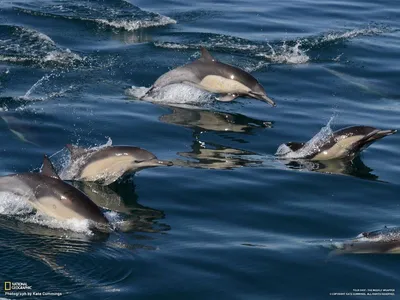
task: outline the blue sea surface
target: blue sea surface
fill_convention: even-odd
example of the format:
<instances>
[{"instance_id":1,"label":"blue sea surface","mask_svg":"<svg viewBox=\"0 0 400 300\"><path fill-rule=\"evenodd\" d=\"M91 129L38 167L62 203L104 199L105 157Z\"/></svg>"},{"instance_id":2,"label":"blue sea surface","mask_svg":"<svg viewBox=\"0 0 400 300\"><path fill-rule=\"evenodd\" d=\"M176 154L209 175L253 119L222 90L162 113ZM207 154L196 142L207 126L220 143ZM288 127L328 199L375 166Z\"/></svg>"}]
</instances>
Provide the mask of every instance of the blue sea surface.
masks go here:
<instances>
[{"instance_id":1,"label":"blue sea surface","mask_svg":"<svg viewBox=\"0 0 400 300\"><path fill-rule=\"evenodd\" d=\"M105 214L118 229L107 234L92 232L85 222L46 222L27 213L22 201L0 194L0 299L54 299L60 295L66 299L333 299L393 299L400 297L400 256L383 254L349 255L330 255L329 242L352 238L361 233L400 225L400 166L399 161L400 133L375 142L352 162L339 162L316 167L315 163L291 164L275 158L274 153L283 142L307 142L326 125L333 130L354 125L364 125L384 129L400 129L400 2L384 0L319 1L315 0L264 1L102 0L1 0L0 8L0 175L40 170L44 153L49 155L59 171L64 168L69 156L64 146L71 143L86 147L101 147L105 145L126 145L142 147L161 159L174 161L176 166L145 169L107 187L79 186L86 192L105 196L97 201L123 198L116 208L104 209ZM199 58L202 45L217 59L248 71L263 85L269 97L276 101L276 107L246 97L229 103L215 102L208 94L183 86L174 87L158 102L140 101L137 96L165 72ZM5 294L2 281L26 283L32 289L13 292L37 292L37 296ZM393 289L394 296L367 296L367 289Z\"/></svg>"}]
</instances>

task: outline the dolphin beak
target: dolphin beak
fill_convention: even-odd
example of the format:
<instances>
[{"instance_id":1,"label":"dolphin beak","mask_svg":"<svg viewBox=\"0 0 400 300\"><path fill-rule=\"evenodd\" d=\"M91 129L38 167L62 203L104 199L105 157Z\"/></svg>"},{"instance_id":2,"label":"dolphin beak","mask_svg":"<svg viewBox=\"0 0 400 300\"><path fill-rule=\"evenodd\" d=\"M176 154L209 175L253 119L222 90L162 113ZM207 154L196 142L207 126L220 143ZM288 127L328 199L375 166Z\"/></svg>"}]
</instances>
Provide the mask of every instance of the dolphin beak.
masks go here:
<instances>
[{"instance_id":1,"label":"dolphin beak","mask_svg":"<svg viewBox=\"0 0 400 300\"><path fill-rule=\"evenodd\" d=\"M250 96L256 99L261 100L261 101L266 102L275 107L276 105L276 103L265 94L261 94L253 92L250 91L249 93L249 97Z\"/></svg>"},{"instance_id":2,"label":"dolphin beak","mask_svg":"<svg viewBox=\"0 0 400 300\"><path fill-rule=\"evenodd\" d=\"M167 161L159 160L158 159L157 164L165 166L173 166L173 162L171 161Z\"/></svg>"}]
</instances>

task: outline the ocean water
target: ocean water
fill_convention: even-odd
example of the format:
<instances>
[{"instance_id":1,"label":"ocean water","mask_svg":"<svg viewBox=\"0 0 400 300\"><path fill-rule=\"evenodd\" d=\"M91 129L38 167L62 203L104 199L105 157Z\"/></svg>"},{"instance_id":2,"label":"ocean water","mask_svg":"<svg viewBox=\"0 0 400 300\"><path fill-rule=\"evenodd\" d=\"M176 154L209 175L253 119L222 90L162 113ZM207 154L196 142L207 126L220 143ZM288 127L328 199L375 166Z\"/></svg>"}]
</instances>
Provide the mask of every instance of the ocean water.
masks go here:
<instances>
[{"instance_id":1,"label":"ocean water","mask_svg":"<svg viewBox=\"0 0 400 300\"><path fill-rule=\"evenodd\" d=\"M400 170L399 159L400 133L375 142L353 162L338 162L321 165L309 162L295 163L276 159L274 155L280 144L291 141L307 142L323 128L333 130L353 125L365 125L385 129L400 129L399 59L400 55L400 2L384 0L320 1L314 0L260 1L107 0L1 0L0 9L0 175L39 170L45 153L61 171L69 159L64 145L70 143L86 147L101 147L109 144L138 146L176 164L172 167L147 169L106 187L75 183L101 205L116 230L104 235L91 231L87 222L59 222L36 215L23 200L0 192L0 280L25 283L32 289L17 292L35 292L43 295L7 295L1 286L0 299L53 299L60 295L68 299L332 299L334 293L354 293L341 299L371 299L366 295L356 295L360 289L394 289L395 296L372 296L373 299L397 299L400 294L399 256L383 254L353 255L332 255L328 245L333 241L353 238L364 232L400 225ZM256 77L278 106L272 107L263 102L241 98L231 103L216 103L209 94L180 85L169 88L157 102L137 100L160 75L171 69L198 58L201 45L205 47L220 61L241 67Z\"/></svg>"}]
</instances>

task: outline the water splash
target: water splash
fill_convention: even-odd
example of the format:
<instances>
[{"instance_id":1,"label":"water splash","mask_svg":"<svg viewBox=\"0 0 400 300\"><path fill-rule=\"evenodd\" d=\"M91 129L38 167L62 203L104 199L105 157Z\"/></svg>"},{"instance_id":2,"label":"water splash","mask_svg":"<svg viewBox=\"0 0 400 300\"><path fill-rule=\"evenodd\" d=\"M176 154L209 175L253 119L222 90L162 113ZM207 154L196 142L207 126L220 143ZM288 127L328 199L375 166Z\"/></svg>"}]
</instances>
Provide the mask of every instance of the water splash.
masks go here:
<instances>
[{"instance_id":1,"label":"water splash","mask_svg":"<svg viewBox=\"0 0 400 300\"><path fill-rule=\"evenodd\" d=\"M318 152L320 148L321 148L332 138L333 132L331 128L331 124L337 115L333 115L328 122L326 126L322 127L320 131L312 138L307 142L305 144L302 148L296 151L293 151L285 144L280 145L277 150L275 154L277 157L285 159L299 159L304 158L308 156L313 153Z\"/></svg>"},{"instance_id":2,"label":"water splash","mask_svg":"<svg viewBox=\"0 0 400 300\"><path fill-rule=\"evenodd\" d=\"M49 75L45 75L40 79L26 92L24 96L21 97L22 99L29 100L30 95L35 91L35 89L41 85L42 85L43 82L47 81L53 76L55 76L52 74L47 74Z\"/></svg>"},{"instance_id":3,"label":"water splash","mask_svg":"<svg viewBox=\"0 0 400 300\"><path fill-rule=\"evenodd\" d=\"M137 98L147 101L155 103L182 104L206 105L211 103L214 99L214 95L207 92L191 86L182 84L173 84L165 87L156 92L152 93L151 96L147 96L142 98L146 93L150 89L143 87L133 87L125 91L126 95Z\"/></svg>"},{"instance_id":4,"label":"water splash","mask_svg":"<svg viewBox=\"0 0 400 300\"><path fill-rule=\"evenodd\" d=\"M275 48L269 44L268 45L270 48L270 54L264 53L259 53L255 55L257 56L263 57L270 61L274 63L299 64L303 64L308 62L311 58L306 54L306 50L301 49L302 44L302 40L297 40L295 44L291 46L284 41L282 45L275 46Z\"/></svg>"},{"instance_id":5,"label":"water splash","mask_svg":"<svg viewBox=\"0 0 400 300\"><path fill-rule=\"evenodd\" d=\"M117 29L123 29L127 31L135 31L143 28L158 27L178 23L174 20L166 16L159 15L152 20L133 20L131 21L127 20L111 21L104 19L94 19L94 21L102 25L105 25ZM90 19L84 19L90 21Z\"/></svg>"},{"instance_id":6,"label":"water splash","mask_svg":"<svg viewBox=\"0 0 400 300\"><path fill-rule=\"evenodd\" d=\"M92 154L104 148L112 146L112 139L108 138L107 142L104 144L92 147L86 148L86 152L76 160L71 160L69 152L62 151L64 152L59 151L51 156L56 158L57 162L54 164L58 172L59 176L62 180L71 180L77 176L78 176L81 166L85 164ZM60 153L61 157L57 159Z\"/></svg>"}]
</instances>

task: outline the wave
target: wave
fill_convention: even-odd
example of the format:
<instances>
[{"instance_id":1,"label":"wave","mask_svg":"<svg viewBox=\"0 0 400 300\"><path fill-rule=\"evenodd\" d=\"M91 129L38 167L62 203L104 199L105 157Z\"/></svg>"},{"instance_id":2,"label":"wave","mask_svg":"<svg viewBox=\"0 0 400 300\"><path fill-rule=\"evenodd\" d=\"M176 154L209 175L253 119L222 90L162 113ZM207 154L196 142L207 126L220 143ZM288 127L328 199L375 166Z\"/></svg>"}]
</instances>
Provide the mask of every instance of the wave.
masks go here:
<instances>
[{"instance_id":1,"label":"wave","mask_svg":"<svg viewBox=\"0 0 400 300\"><path fill-rule=\"evenodd\" d=\"M29 28L9 25L0 25L0 62L18 63L27 64L34 64L40 67L54 66L66 66L71 65L84 60L77 54L72 52L68 49L64 49L56 45L56 44L51 38L44 34L35 30Z\"/></svg>"},{"instance_id":2,"label":"wave","mask_svg":"<svg viewBox=\"0 0 400 300\"><path fill-rule=\"evenodd\" d=\"M153 43L155 47L178 50L198 49L203 46L212 51L231 53L233 52L257 59L262 58L269 63L286 64L303 64L312 61L318 61L318 55L314 58L310 51L323 47L362 36L367 36L380 35L390 31L392 29L384 26L374 25L365 28L353 29L341 32L330 32L317 36L301 38L294 40L288 40L272 42L256 42L237 37L215 34L198 34L198 42L185 41L185 37L178 37L183 42L167 41L156 41ZM330 59L335 62L338 58L338 56Z\"/></svg>"},{"instance_id":3,"label":"wave","mask_svg":"<svg viewBox=\"0 0 400 300\"><path fill-rule=\"evenodd\" d=\"M177 23L175 19L152 12L145 11L125 1L98 1L94 0L86 1L66 1L63 0L49 5L44 5L37 0L32 10L32 4L27 7L20 3L15 7L18 11L29 15L54 18L59 18L83 22L89 22L94 26L102 28L107 27L116 30L120 30L133 31L145 28L163 26Z\"/></svg>"}]
</instances>

